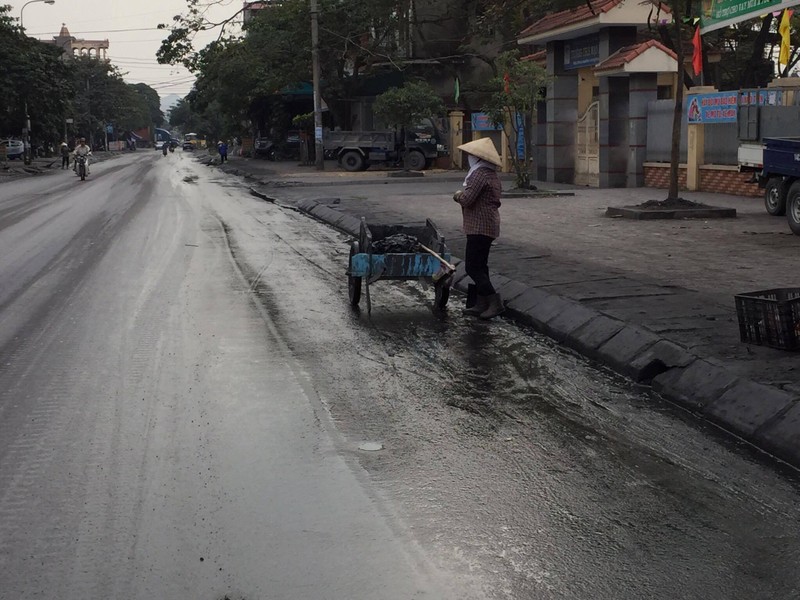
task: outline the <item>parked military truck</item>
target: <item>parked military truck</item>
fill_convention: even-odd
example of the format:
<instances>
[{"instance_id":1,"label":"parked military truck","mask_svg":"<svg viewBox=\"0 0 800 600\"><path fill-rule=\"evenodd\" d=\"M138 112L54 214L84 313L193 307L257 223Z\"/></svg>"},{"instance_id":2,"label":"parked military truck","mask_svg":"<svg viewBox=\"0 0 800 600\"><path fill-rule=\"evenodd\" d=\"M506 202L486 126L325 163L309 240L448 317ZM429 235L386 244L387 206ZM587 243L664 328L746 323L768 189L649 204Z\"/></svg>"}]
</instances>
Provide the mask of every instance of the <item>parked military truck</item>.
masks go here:
<instances>
[{"instance_id":1,"label":"parked military truck","mask_svg":"<svg viewBox=\"0 0 800 600\"><path fill-rule=\"evenodd\" d=\"M426 119L417 125L406 130L405 141L401 132L394 130L368 131L326 131L323 137L323 146L326 158L335 158L341 167L350 172L367 170L372 165L407 166L412 170L421 170L431 167L436 158L447 154L447 138L444 129L436 119Z\"/></svg>"}]
</instances>

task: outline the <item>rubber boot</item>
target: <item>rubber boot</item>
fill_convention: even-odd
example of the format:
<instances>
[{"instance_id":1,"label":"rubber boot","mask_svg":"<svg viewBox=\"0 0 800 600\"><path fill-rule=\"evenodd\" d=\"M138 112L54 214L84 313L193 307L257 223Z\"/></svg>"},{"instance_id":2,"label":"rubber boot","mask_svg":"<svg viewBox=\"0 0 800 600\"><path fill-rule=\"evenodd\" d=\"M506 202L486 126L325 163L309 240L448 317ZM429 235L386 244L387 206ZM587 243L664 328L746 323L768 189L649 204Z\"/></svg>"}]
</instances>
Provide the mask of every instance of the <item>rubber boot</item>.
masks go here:
<instances>
[{"instance_id":1,"label":"rubber boot","mask_svg":"<svg viewBox=\"0 0 800 600\"><path fill-rule=\"evenodd\" d=\"M505 308L500 294L496 293L487 297L488 304L487 308L479 314L479 318L486 320L490 319L504 312Z\"/></svg>"},{"instance_id":2,"label":"rubber boot","mask_svg":"<svg viewBox=\"0 0 800 600\"><path fill-rule=\"evenodd\" d=\"M469 316L480 316L483 312L487 310L489 306L489 297L485 296L477 296L475 304L462 310L462 314Z\"/></svg>"}]
</instances>

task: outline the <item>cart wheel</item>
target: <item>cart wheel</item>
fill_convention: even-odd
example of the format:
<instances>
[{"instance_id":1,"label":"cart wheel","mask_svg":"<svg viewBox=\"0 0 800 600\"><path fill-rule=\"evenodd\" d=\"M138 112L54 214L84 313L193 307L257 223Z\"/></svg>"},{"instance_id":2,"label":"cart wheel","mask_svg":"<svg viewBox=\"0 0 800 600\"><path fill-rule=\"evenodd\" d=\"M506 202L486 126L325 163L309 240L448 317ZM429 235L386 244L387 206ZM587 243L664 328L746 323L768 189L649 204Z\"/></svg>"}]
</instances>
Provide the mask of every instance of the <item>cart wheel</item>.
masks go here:
<instances>
[{"instance_id":1,"label":"cart wheel","mask_svg":"<svg viewBox=\"0 0 800 600\"><path fill-rule=\"evenodd\" d=\"M438 310L444 310L449 299L451 287L449 281L440 281L435 284L435 291L434 308Z\"/></svg>"},{"instance_id":2,"label":"cart wheel","mask_svg":"<svg viewBox=\"0 0 800 600\"><path fill-rule=\"evenodd\" d=\"M359 304L361 296L362 282L362 277L357 277L348 275L348 294L351 305L355 307ZM358 242L353 242L351 246L348 265L348 272L352 262L352 257L360 251Z\"/></svg>"},{"instance_id":3,"label":"cart wheel","mask_svg":"<svg viewBox=\"0 0 800 600\"><path fill-rule=\"evenodd\" d=\"M783 216L786 211L787 188L782 177L774 177L769 179L765 187L764 195L766 212L773 216Z\"/></svg>"}]
</instances>

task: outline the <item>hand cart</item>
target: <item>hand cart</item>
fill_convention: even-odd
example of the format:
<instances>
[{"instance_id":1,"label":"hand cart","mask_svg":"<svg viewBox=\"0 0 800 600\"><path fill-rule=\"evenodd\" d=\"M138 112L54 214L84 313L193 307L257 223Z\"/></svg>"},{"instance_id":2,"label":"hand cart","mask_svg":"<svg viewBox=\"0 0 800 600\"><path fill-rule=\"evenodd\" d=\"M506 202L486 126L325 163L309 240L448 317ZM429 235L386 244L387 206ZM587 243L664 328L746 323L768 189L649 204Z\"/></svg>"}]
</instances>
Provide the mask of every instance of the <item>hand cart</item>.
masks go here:
<instances>
[{"instance_id":1,"label":"hand cart","mask_svg":"<svg viewBox=\"0 0 800 600\"><path fill-rule=\"evenodd\" d=\"M347 273L349 299L352 306L358 306L361 298L362 286L366 293L368 312L371 312L370 285L379 280L410 280L430 277L435 289L434 308L439 310L444 309L449 298L454 269L450 262L451 258L444 239L432 221L427 218L424 226L418 227L402 225L379 225L367 226L366 219L362 217L358 239L351 242ZM418 241L417 252L399 253L373 253L373 244L396 234L404 234L415 237Z\"/></svg>"}]
</instances>

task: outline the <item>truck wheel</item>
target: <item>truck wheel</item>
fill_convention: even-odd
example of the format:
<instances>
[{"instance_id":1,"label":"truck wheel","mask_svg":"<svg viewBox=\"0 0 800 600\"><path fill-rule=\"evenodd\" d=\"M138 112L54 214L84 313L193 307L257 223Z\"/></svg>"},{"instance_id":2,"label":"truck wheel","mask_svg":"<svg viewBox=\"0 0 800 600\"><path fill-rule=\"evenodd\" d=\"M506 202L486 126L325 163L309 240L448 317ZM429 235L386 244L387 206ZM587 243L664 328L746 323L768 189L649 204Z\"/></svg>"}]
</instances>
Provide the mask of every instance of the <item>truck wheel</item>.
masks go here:
<instances>
[{"instance_id":1,"label":"truck wheel","mask_svg":"<svg viewBox=\"0 0 800 600\"><path fill-rule=\"evenodd\" d=\"M764 198L765 206L767 213L773 216L781 216L785 214L786 210L787 188L783 178L779 177L771 177L768 181L765 187Z\"/></svg>"},{"instance_id":2,"label":"truck wheel","mask_svg":"<svg viewBox=\"0 0 800 600\"><path fill-rule=\"evenodd\" d=\"M344 169L351 172L355 172L363 170L364 164L364 160L361 154L355 151L346 151L341 158L341 163Z\"/></svg>"},{"instance_id":3,"label":"truck wheel","mask_svg":"<svg viewBox=\"0 0 800 600\"><path fill-rule=\"evenodd\" d=\"M795 235L800 235L800 181L793 184L789 190L786 205L787 220L792 231Z\"/></svg>"},{"instance_id":4,"label":"truck wheel","mask_svg":"<svg viewBox=\"0 0 800 600\"><path fill-rule=\"evenodd\" d=\"M407 162L409 170L414 170L418 171L424 169L426 165L426 161L425 157L421 152L417 151L410 151L408 154Z\"/></svg>"}]
</instances>

